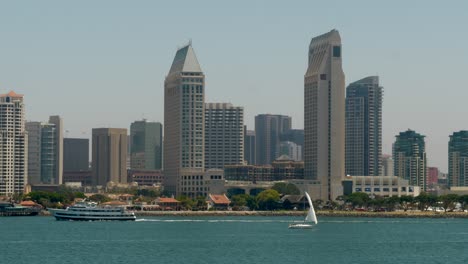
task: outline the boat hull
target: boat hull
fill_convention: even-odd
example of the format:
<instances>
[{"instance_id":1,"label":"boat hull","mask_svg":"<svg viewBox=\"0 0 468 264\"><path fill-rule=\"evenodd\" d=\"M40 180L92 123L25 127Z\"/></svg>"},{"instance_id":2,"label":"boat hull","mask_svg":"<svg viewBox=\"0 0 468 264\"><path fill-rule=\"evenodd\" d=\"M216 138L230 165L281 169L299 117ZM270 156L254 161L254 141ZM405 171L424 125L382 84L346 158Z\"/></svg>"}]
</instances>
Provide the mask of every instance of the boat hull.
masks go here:
<instances>
[{"instance_id":1,"label":"boat hull","mask_svg":"<svg viewBox=\"0 0 468 264\"><path fill-rule=\"evenodd\" d=\"M127 212L118 214L114 213L108 214L102 212L98 213L80 212L74 211L71 212L67 210L59 209L48 209L52 216L56 217L56 220L67 221L136 221L136 216L132 213Z\"/></svg>"},{"instance_id":2,"label":"boat hull","mask_svg":"<svg viewBox=\"0 0 468 264\"><path fill-rule=\"evenodd\" d=\"M307 224L290 224L288 228L291 229L312 229L313 227L313 225Z\"/></svg>"}]
</instances>

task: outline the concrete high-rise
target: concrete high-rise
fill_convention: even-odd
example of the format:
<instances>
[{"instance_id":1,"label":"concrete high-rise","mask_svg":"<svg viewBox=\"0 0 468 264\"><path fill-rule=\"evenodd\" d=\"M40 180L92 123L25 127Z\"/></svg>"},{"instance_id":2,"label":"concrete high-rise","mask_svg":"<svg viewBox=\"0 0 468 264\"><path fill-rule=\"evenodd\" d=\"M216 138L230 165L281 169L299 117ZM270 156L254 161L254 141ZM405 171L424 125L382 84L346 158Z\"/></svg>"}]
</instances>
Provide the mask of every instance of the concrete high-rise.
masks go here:
<instances>
[{"instance_id":1,"label":"concrete high-rise","mask_svg":"<svg viewBox=\"0 0 468 264\"><path fill-rule=\"evenodd\" d=\"M256 155L256 164L263 165L269 165L276 159L280 156L280 141L281 135L291 130L291 125L292 121L291 117L282 115L261 114L255 117L255 125Z\"/></svg>"},{"instance_id":2,"label":"concrete high-rise","mask_svg":"<svg viewBox=\"0 0 468 264\"><path fill-rule=\"evenodd\" d=\"M448 187L468 186L468 131L460 131L458 132L454 132L450 137L448 148L448 165L449 169L448 176Z\"/></svg>"},{"instance_id":3,"label":"concrete high-rise","mask_svg":"<svg viewBox=\"0 0 468 264\"><path fill-rule=\"evenodd\" d=\"M199 64L191 44L179 49L176 54L169 72L165 80L164 89L164 142L163 146L164 164L164 175L165 179L164 186L166 192L176 194L190 193L196 196L203 193L201 187L189 186L181 186L185 183L191 183L192 180L199 180L203 179L204 173L204 165L205 159L204 155L205 125L205 77Z\"/></svg>"},{"instance_id":4,"label":"concrete high-rise","mask_svg":"<svg viewBox=\"0 0 468 264\"><path fill-rule=\"evenodd\" d=\"M9 93L0 95L0 195L11 195L15 193L22 193L27 182L27 173L28 169L27 152L28 145L27 138L27 133L25 130L25 111L23 97L24 96L11 91Z\"/></svg>"},{"instance_id":5,"label":"concrete high-rise","mask_svg":"<svg viewBox=\"0 0 468 264\"><path fill-rule=\"evenodd\" d=\"M248 165L256 164L255 149L255 131L249 130L248 131L246 126L244 126L244 160Z\"/></svg>"},{"instance_id":6,"label":"concrete high-rise","mask_svg":"<svg viewBox=\"0 0 468 264\"><path fill-rule=\"evenodd\" d=\"M95 186L99 185L102 186L106 186L108 182L119 183L127 183L127 168L126 164L127 156L127 129L121 128L92 128L92 184Z\"/></svg>"},{"instance_id":7,"label":"concrete high-rise","mask_svg":"<svg viewBox=\"0 0 468 264\"><path fill-rule=\"evenodd\" d=\"M302 146L295 143L291 141L282 141L280 144L280 155L287 155L291 160L296 161L302 161Z\"/></svg>"},{"instance_id":8,"label":"concrete high-rise","mask_svg":"<svg viewBox=\"0 0 468 264\"><path fill-rule=\"evenodd\" d=\"M63 129L63 120L60 116L56 115L54 116L50 116L49 119L49 124L53 124L55 129L55 136L53 140L55 141L56 150L54 158L55 158L55 166L54 170L56 175L55 179L52 181L56 184L62 184L63 182Z\"/></svg>"},{"instance_id":9,"label":"concrete high-rise","mask_svg":"<svg viewBox=\"0 0 468 264\"><path fill-rule=\"evenodd\" d=\"M345 155L345 170L347 175L356 176L378 176L381 170L382 134L382 92L383 88L379 85L379 78L376 76L371 76L352 83L346 88L346 111L345 118L346 122Z\"/></svg>"},{"instance_id":10,"label":"concrete high-rise","mask_svg":"<svg viewBox=\"0 0 468 264\"><path fill-rule=\"evenodd\" d=\"M63 169L66 172L70 172L85 171L89 170L89 139L85 138L64 138L64 148L63 146L64 151L63 160L64 160Z\"/></svg>"},{"instance_id":11,"label":"concrete high-rise","mask_svg":"<svg viewBox=\"0 0 468 264\"><path fill-rule=\"evenodd\" d=\"M393 159L391 155L385 154L386 155L382 155L382 164L380 176L394 176L394 163Z\"/></svg>"},{"instance_id":12,"label":"concrete high-rise","mask_svg":"<svg viewBox=\"0 0 468 264\"><path fill-rule=\"evenodd\" d=\"M158 122L148 122L145 120L133 122L130 127L130 165L131 169L146 170L162 170L162 124Z\"/></svg>"},{"instance_id":13,"label":"concrete high-rise","mask_svg":"<svg viewBox=\"0 0 468 264\"><path fill-rule=\"evenodd\" d=\"M236 165L243 164L244 146L244 112L243 107L234 106L229 103L205 103L205 169L224 169L224 165Z\"/></svg>"},{"instance_id":14,"label":"concrete high-rise","mask_svg":"<svg viewBox=\"0 0 468 264\"><path fill-rule=\"evenodd\" d=\"M408 130L404 132L400 132L396 137L396 140L393 146L394 172L395 176L398 176L409 181L409 185L419 186L422 190L426 191L426 176L427 165L425 147L424 136L419 134L412 130Z\"/></svg>"},{"instance_id":15,"label":"concrete high-rise","mask_svg":"<svg viewBox=\"0 0 468 264\"><path fill-rule=\"evenodd\" d=\"M310 43L309 52L308 68L305 75L304 96L304 147L305 179L316 180L320 181L321 186L320 197L325 200L333 200L343 193L342 181L345 176L345 78L342 68L342 58L341 39L337 30L333 30L325 34L313 38Z\"/></svg>"},{"instance_id":16,"label":"concrete high-rise","mask_svg":"<svg viewBox=\"0 0 468 264\"><path fill-rule=\"evenodd\" d=\"M58 116L50 116L48 123L36 122L26 122L26 130L28 133L28 182L31 184L62 184L63 178L63 137L62 130L63 126L62 119Z\"/></svg>"}]
</instances>

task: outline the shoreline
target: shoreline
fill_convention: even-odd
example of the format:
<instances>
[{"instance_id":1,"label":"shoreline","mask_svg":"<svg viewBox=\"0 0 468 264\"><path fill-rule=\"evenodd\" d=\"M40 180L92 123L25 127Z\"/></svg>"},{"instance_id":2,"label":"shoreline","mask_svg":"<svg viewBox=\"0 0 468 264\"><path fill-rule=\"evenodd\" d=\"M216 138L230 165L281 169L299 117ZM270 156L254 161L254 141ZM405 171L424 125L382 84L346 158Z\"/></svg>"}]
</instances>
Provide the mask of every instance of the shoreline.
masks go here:
<instances>
[{"instance_id":1,"label":"shoreline","mask_svg":"<svg viewBox=\"0 0 468 264\"><path fill-rule=\"evenodd\" d=\"M468 212L434 212L428 211L424 212L418 211L414 211L374 212L345 211L316 211L317 216L328 217L345 217L368 218L468 218ZM221 216L303 216L307 213L303 211L133 211L137 217L154 216L190 217ZM43 211L38 215L43 216L50 216L49 211Z\"/></svg>"}]
</instances>

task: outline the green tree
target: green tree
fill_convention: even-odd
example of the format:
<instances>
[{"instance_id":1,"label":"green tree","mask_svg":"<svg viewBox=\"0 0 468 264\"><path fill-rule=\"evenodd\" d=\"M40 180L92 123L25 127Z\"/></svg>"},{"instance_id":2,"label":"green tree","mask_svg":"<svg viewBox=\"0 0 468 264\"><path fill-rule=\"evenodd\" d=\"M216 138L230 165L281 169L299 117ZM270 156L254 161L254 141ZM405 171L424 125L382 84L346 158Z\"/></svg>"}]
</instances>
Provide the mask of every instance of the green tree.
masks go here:
<instances>
[{"instance_id":1,"label":"green tree","mask_svg":"<svg viewBox=\"0 0 468 264\"><path fill-rule=\"evenodd\" d=\"M400 204L403 208L405 212L409 209L411 209L414 203L414 197L410 195L402 195L400 198Z\"/></svg>"},{"instance_id":2,"label":"green tree","mask_svg":"<svg viewBox=\"0 0 468 264\"><path fill-rule=\"evenodd\" d=\"M426 211L428 208L437 204L437 196L431 194L425 193L427 192L423 192L415 198L415 202L419 203L418 204L418 209L422 211Z\"/></svg>"},{"instance_id":3,"label":"green tree","mask_svg":"<svg viewBox=\"0 0 468 264\"><path fill-rule=\"evenodd\" d=\"M183 195L176 198L180 201L180 205L183 209L188 210L192 210L192 209L196 204L196 202L187 196Z\"/></svg>"},{"instance_id":4,"label":"green tree","mask_svg":"<svg viewBox=\"0 0 468 264\"><path fill-rule=\"evenodd\" d=\"M459 201L461 205L463 210L464 210L468 209L468 195L463 195L459 196Z\"/></svg>"},{"instance_id":5,"label":"green tree","mask_svg":"<svg viewBox=\"0 0 468 264\"><path fill-rule=\"evenodd\" d=\"M455 209L456 204L459 200L459 196L456 194L447 194L439 196L439 201L440 201L445 212L447 212L447 210L452 211Z\"/></svg>"},{"instance_id":6,"label":"green tree","mask_svg":"<svg viewBox=\"0 0 468 264\"><path fill-rule=\"evenodd\" d=\"M278 182L280 183L275 183L272 188L272 189L277 191L279 194L286 195L298 195L300 194L300 190L297 187L297 186L291 183L290 183Z\"/></svg>"},{"instance_id":7,"label":"green tree","mask_svg":"<svg viewBox=\"0 0 468 264\"><path fill-rule=\"evenodd\" d=\"M99 203L109 202L111 199L105 195L101 194L95 194L91 196L88 198L92 201Z\"/></svg>"},{"instance_id":8,"label":"green tree","mask_svg":"<svg viewBox=\"0 0 468 264\"><path fill-rule=\"evenodd\" d=\"M355 192L351 194L346 196L345 198L345 202L350 203L352 204L353 208L360 207L367 207L368 202L369 204L370 199L369 195L367 193L359 192Z\"/></svg>"},{"instance_id":9,"label":"green tree","mask_svg":"<svg viewBox=\"0 0 468 264\"><path fill-rule=\"evenodd\" d=\"M258 206L260 210L273 210L277 208L280 197L279 193L275 190L274 189L271 189L260 192L257 196Z\"/></svg>"},{"instance_id":10,"label":"green tree","mask_svg":"<svg viewBox=\"0 0 468 264\"><path fill-rule=\"evenodd\" d=\"M396 205L399 204L400 200L398 196L393 196L385 198L384 205L387 209L388 211L392 211L395 210Z\"/></svg>"},{"instance_id":11,"label":"green tree","mask_svg":"<svg viewBox=\"0 0 468 264\"><path fill-rule=\"evenodd\" d=\"M202 196L198 196L195 200L194 203L195 201L195 205L197 209L198 210L205 210L207 209L207 205L206 198Z\"/></svg>"}]
</instances>

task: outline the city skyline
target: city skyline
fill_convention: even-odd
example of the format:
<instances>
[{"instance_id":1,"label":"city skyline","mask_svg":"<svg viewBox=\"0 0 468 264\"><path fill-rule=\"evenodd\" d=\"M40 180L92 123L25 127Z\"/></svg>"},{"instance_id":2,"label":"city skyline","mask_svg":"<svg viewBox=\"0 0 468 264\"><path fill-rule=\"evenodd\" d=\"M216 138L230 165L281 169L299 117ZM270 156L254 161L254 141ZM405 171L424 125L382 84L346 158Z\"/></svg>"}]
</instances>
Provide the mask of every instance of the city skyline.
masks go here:
<instances>
[{"instance_id":1,"label":"city skyline","mask_svg":"<svg viewBox=\"0 0 468 264\"><path fill-rule=\"evenodd\" d=\"M303 128L303 75L307 62L304 56L310 38L335 28L340 31L343 41L343 66L346 77L346 85L362 76L378 75L385 88L383 114L383 153L391 154L391 145L398 133L409 128L426 135L428 165L439 167L447 173L447 147L449 136L455 131L466 130L468 126L460 122L466 113L462 99L467 95L464 88L463 71L468 66L467 39L463 34L455 41L447 41L462 32L467 19L463 12L468 4L425 3L425 10L419 10L419 3L405 3L405 9L394 3L368 3L364 5L344 3L337 9L328 4L300 2L296 6L284 3L273 3L266 13L262 3L206 3L188 4L186 10L180 10L175 3L162 4L143 2L138 5L115 3L109 8L105 1L98 3L56 3L50 6L32 2L28 5L21 3L6 3L0 11L0 30L5 40L0 45L0 54L3 59L0 63L0 89L3 94L12 90L25 95L27 120L42 120L42 116L59 115L64 118L68 137L91 137L91 129L95 127L129 127L131 122L145 118L151 121L163 122L163 85L168 62L176 49L192 38L198 55L203 58L203 67L207 76L207 101L230 102L244 107L246 128L252 129L255 115L267 113L292 116L293 128ZM117 96L105 101L107 107L102 107L102 100L111 88L125 95L131 92L146 95L130 102L126 96ZM165 23L176 10L178 19L168 27ZM256 98L268 93L270 98L259 104ZM63 100L47 100L52 95ZM196 8L197 12L189 13L190 8ZM233 71L241 78L232 78ZM309 13L311 6L318 12ZM450 91L441 93L440 87ZM245 97L248 90L253 96ZM185 27L190 20L192 27ZM321 22L310 26L313 21ZM240 12L226 12L232 9ZM130 104L129 108L120 106Z\"/></svg>"}]
</instances>

